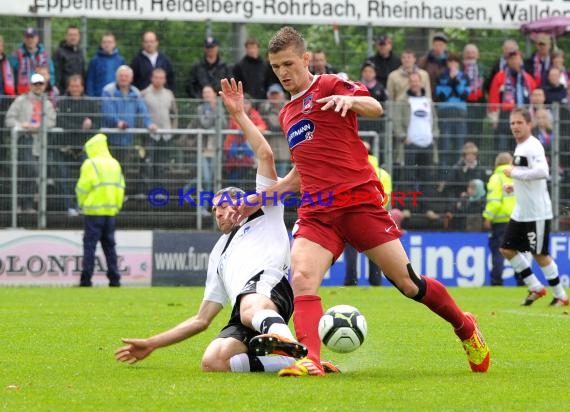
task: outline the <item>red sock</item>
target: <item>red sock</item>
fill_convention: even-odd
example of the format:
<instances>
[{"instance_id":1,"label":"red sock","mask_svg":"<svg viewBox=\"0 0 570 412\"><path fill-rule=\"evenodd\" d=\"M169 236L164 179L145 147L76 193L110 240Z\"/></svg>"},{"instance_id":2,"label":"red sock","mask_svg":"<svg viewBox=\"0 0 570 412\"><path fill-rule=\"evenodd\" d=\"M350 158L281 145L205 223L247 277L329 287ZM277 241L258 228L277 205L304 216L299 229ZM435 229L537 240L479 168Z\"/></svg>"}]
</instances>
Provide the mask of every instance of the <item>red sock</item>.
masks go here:
<instances>
[{"instance_id":1,"label":"red sock","mask_svg":"<svg viewBox=\"0 0 570 412\"><path fill-rule=\"evenodd\" d=\"M308 350L308 357L320 366L320 358L321 342L318 333L318 323L323 314L323 308L321 302L321 298L317 295L302 295L294 298L294 312L293 321L298 341L306 346Z\"/></svg>"},{"instance_id":2,"label":"red sock","mask_svg":"<svg viewBox=\"0 0 570 412\"><path fill-rule=\"evenodd\" d=\"M474 326L470 319L466 317L461 309L457 305L444 286L438 281L432 278L423 275L422 278L426 284L426 292L420 303L425 304L431 310L450 323L451 323L458 337L462 340L470 338L474 330Z\"/></svg>"}]
</instances>

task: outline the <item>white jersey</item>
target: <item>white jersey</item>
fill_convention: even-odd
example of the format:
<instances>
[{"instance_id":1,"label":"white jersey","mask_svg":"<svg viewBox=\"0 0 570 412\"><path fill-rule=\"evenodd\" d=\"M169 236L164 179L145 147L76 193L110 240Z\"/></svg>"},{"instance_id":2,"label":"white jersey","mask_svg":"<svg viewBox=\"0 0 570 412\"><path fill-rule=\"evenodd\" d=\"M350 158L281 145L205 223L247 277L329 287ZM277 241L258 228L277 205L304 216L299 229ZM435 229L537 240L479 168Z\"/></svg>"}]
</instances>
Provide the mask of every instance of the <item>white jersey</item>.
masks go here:
<instances>
[{"instance_id":1,"label":"white jersey","mask_svg":"<svg viewBox=\"0 0 570 412\"><path fill-rule=\"evenodd\" d=\"M512 219L521 222L531 222L531 221L552 219L553 217L551 201L547 186L547 179L549 176L549 169L544 149L540 141L531 135L528 139L521 143L517 144L514 154L512 175L516 204L511 216Z\"/></svg>"},{"instance_id":2,"label":"white jersey","mask_svg":"<svg viewBox=\"0 0 570 412\"><path fill-rule=\"evenodd\" d=\"M284 221L284 206L282 201L274 205L266 205L261 208L263 214L245 222L230 239L231 234L225 234L220 237L212 251L209 259L204 299L222 304L229 302L234 306L237 297L250 282L257 282L256 292L271 297L271 291L274 286L287 277L290 264L290 245L289 236ZM277 182L257 174L256 179L256 189L259 193ZM252 280L256 275L260 275L258 279Z\"/></svg>"}]
</instances>

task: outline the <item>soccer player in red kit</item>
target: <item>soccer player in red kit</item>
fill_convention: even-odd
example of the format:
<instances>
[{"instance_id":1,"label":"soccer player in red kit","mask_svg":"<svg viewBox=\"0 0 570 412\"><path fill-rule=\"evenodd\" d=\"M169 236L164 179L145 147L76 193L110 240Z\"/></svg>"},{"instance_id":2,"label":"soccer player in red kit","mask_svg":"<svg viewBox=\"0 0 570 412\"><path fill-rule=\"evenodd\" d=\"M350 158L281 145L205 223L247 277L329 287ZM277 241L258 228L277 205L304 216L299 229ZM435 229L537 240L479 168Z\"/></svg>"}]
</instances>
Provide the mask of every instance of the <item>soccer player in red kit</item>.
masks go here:
<instances>
[{"instance_id":1,"label":"soccer player in red kit","mask_svg":"<svg viewBox=\"0 0 570 412\"><path fill-rule=\"evenodd\" d=\"M422 303L453 326L455 333L462 341L472 372L486 372L489 366L490 353L473 315L462 311L442 284L433 278L417 275L414 271L399 239L401 233L390 215L381 205L385 194L375 172L368 161L367 152L358 135L357 116L378 117L384 112L382 108L362 84L344 80L335 75L312 75L309 71L309 58L302 35L290 27L283 27L271 39L268 49L269 62L284 88L291 94L291 101L286 104L280 115L281 126L287 138L294 166L288 175L264 193L250 196L247 203L240 205L238 217L249 215L261 206L263 199L273 198L287 192L301 191L302 196L309 195L314 202L303 202L298 211L298 219L293 229L292 264L292 286L295 297L294 325L297 339L308 348L308 356L281 370L278 376L324 375L320 361L320 341L317 329L323 309L318 290L326 271L341 254L347 241L378 265L386 276L403 295ZM261 335L251 340L257 350L262 347L265 337ZM267 344L267 352L271 352L271 345ZM275 339L268 335L268 343Z\"/></svg>"}]
</instances>

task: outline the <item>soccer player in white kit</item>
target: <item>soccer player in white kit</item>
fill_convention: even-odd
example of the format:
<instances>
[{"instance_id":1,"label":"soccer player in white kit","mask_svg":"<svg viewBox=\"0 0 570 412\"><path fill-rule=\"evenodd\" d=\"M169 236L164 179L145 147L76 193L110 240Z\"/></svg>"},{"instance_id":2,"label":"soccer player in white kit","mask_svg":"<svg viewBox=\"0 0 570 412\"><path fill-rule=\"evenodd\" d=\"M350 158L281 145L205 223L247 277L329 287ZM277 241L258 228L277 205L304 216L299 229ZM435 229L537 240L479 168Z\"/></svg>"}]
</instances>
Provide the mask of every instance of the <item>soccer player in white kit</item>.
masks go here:
<instances>
[{"instance_id":1,"label":"soccer player in white kit","mask_svg":"<svg viewBox=\"0 0 570 412\"><path fill-rule=\"evenodd\" d=\"M513 191L516 199L516 204L508 223L500 250L503 256L509 260L515 271L519 273L529 290L528 295L522 303L523 306L529 306L537 300L547 294L547 290L532 271L529 261L525 257L524 252L530 251L540 267L553 292L553 298L549 305L557 307L569 305L568 297L561 283L557 265L548 252L550 228L550 223L553 216L551 201L547 186L547 179L549 175L549 169L543 146L537 138L531 135L532 124L530 114L526 108L514 108L510 115L510 126L517 143L512 167L505 170L504 174L513 178L513 187L507 187L507 191Z\"/></svg>"},{"instance_id":2,"label":"soccer player in white kit","mask_svg":"<svg viewBox=\"0 0 570 412\"><path fill-rule=\"evenodd\" d=\"M288 233L283 219L284 203L277 201L266 204L257 212L236 225L233 218L238 198L243 199L245 193L240 188L230 187L217 192L213 200L213 211L218 227L223 233L210 254L204 298L197 314L169 330L146 339L122 339L126 345L115 352L116 360L128 363L134 363L145 358L158 348L165 347L189 338L205 330L228 301L233 308L228 324L208 346L202 358L202 370L207 371L260 372L275 372L307 354L307 349L295 341L287 324L293 312L293 294L287 277L290 263L290 246ZM241 83L224 79L220 94L228 111L238 122L258 158L256 190L260 192L277 183L277 176L271 147L243 110L243 91ZM265 336L260 347L251 339L260 334Z\"/></svg>"}]
</instances>

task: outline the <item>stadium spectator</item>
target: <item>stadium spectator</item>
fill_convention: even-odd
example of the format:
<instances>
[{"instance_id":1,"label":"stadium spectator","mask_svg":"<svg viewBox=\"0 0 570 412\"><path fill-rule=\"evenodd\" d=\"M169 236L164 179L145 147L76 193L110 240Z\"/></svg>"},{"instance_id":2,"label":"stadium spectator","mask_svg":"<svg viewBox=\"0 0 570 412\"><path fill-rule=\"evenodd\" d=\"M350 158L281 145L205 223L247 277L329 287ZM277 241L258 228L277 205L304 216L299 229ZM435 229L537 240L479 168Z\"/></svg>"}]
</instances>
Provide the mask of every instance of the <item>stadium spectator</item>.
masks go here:
<instances>
[{"instance_id":1,"label":"stadium spectator","mask_svg":"<svg viewBox=\"0 0 570 412\"><path fill-rule=\"evenodd\" d=\"M175 73L171 61L164 53L159 50L159 44L158 35L152 31L146 31L142 37L142 48L131 62L130 66L133 71L133 85L141 91L147 88L152 83L153 70L157 68L163 69L166 77L165 87L174 93L175 89Z\"/></svg>"},{"instance_id":2,"label":"stadium spectator","mask_svg":"<svg viewBox=\"0 0 570 412\"><path fill-rule=\"evenodd\" d=\"M116 72L119 67L125 64L125 60L120 54L116 46L116 40L114 34L110 32L106 32L102 36L100 45L97 50L95 56L90 60L86 78L86 95L94 97L102 97L103 88L108 84L112 83L115 79Z\"/></svg>"},{"instance_id":3,"label":"stadium spectator","mask_svg":"<svg viewBox=\"0 0 570 412\"><path fill-rule=\"evenodd\" d=\"M4 40L2 36L0 36L0 125L4 125L5 118L5 114L12 100L10 97L16 95L14 75L10 60L4 51ZM9 138L9 134L0 126L0 164L6 159L8 150Z\"/></svg>"},{"instance_id":4,"label":"stadium spectator","mask_svg":"<svg viewBox=\"0 0 570 412\"><path fill-rule=\"evenodd\" d=\"M127 164L128 157L133 148L134 142L134 136L126 130L137 126L137 118L140 117L144 125L151 133L155 133L157 128L149 115L147 106L139 91L132 84L133 72L129 66L123 65L116 70L116 81L108 84L104 88L102 94L103 99L102 103L103 125L105 127L122 129L122 133L109 135L109 148L114 158L116 158L122 166L126 168L130 164ZM135 187L135 191L143 189L140 187ZM140 176L140 169L136 174Z\"/></svg>"},{"instance_id":5,"label":"stadium spectator","mask_svg":"<svg viewBox=\"0 0 570 412\"><path fill-rule=\"evenodd\" d=\"M188 128L209 129L212 131L199 136L185 136L184 138L187 142L186 146L194 150L196 146L196 138L202 138L202 181L203 189L207 191L214 191L214 171L217 145L217 141L215 133L216 126L216 122L219 122L219 129L225 129L227 125L227 120L225 116L218 116L218 97L213 87L208 85L203 87L202 94L202 102L196 107L196 117L188 124Z\"/></svg>"},{"instance_id":6,"label":"stadium spectator","mask_svg":"<svg viewBox=\"0 0 570 412\"><path fill-rule=\"evenodd\" d=\"M513 51L518 51L519 49L518 43L514 40L508 39L503 42L502 49L502 54L494 64L488 77L486 78L484 87L487 92L490 92L491 83L493 79L497 73L503 71L507 66L508 55Z\"/></svg>"},{"instance_id":7,"label":"stadium spectator","mask_svg":"<svg viewBox=\"0 0 570 412\"><path fill-rule=\"evenodd\" d=\"M69 25L66 30L65 37L60 43L54 55L54 62L56 74L56 84L58 89L62 92L66 90L68 83L68 78L72 75L80 75L83 79L85 75L85 60L83 51L80 47L81 34L79 28L75 25Z\"/></svg>"},{"instance_id":8,"label":"stadium spectator","mask_svg":"<svg viewBox=\"0 0 570 412\"><path fill-rule=\"evenodd\" d=\"M440 183L437 190L445 197L455 199L460 196L468 182L476 179L484 181L487 181L486 171L479 162L478 157L479 153L478 148L474 143L469 141L464 144L461 151L461 157L453 167L449 169L445 180Z\"/></svg>"},{"instance_id":9,"label":"stadium spectator","mask_svg":"<svg viewBox=\"0 0 570 412\"><path fill-rule=\"evenodd\" d=\"M255 164L255 154L241 130L238 122L231 115L228 124L228 129L234 129L238 132L227 135L224 142L224 173L229 186L237 186L244 181L251 180ZM267 125L258 111L253 106L250 96L245 94L243 103L245 112L259 131L264 132L268 129Z\"/></svg>"},{"instance_id":10,"label":"stadium spectator","mask_svg":"<svg viewBox=\"0 0 570 412\"><path fill-rule=\"evenodd\" d=\"M549 176L549 169L545 156L544 149L540 143L531 133L532 124L528 111L523 108L514 108L510 115L510 123L512 132L517 144L515 148L513 166L504 170L505 175L513 178L513 185L509 188L514 192L516 203L507 226L500 250L502 255L509 260L514 270L519 273L528 289L528 295L521 305L530 306L539 298L544 297L547 293L546 289L533 272L529 262L523 253L530 251L535 259L548 283L552 287L553 297L550 306L558 307L569 305L569 300L561 282L557 265L548 253L550 230L550 223L553 217L551 202L547 187L547 180Z\"/></svg>"},{"instance_id":11,"label":"stadium spectator","mask_svg":"<svg viewBox=\"0 0 570 412\"><path fill-rule=\"evenodd\" d=\"M204 297L197 314L170 330L146 339L122 339L126 345L115 352L116 359L123 362L133 363L144 359L155 350L190 338L207 329L228 302L233 306L228 324L209 345L202 357L202 370L206 372L274 372L293 363L295 357L304 356L308 350L302 345L294 342L294 338L287 325L293 311L293 294L287 278L290 264L289 237L283 220L284 208L283 203L265 204L262 210L236 225L233 219L235 211L232 205L245 194L240 188L228 187L217 192L213 200L213 214L222 235L210 254ZM260 161L257 171L256 184L258 192L277 182L277 176L270 147L256 127L245 115L242 90L232 81L223 80L221 84L224 102L231 116L245 132L246 138L254 149ZM253 338L259 334L269 339L260 341Z\"/></svg>"},{"instance_id":12,"label":"stadium spectator","mask_svg":"<svg viewBox=\"0 0 570 412\"><path fill-rule=\"evenodd\" d=\"M534 125L535 123L535 114L538 110L545 109L549 112L552 118L550 110L545 104L546 96L543 88L537 87L531 93L530 98L530 102L528 106L528 110L530 114Z\"/></svg>"},{"instance_id":13,"label":"stadium spectator","mask_svg":"<svg viewBox=\"0 0 570 412\"><path fill-rule=\"evenodd\" d=\"M565 65L565 56L563 51L559 49L555 49L552 53L551 60L551 68L554 67L560 70L561 75L560 76L560 84L564 85L564 87L567 87L570 81L570 75Z\"/></svg>"},{"instance_id":14,"label":"stadium spectator","mask_svg":"<svg viewBox=\"0 0 570 412\"><path fill-rule=\"evenodd\" d=\"M541 142L546 152L550 150L552 142L553 133L552 120L551 115L549 111L543 108L536 111L535 114L533 123L532 134L534 136Z\"/></svg>"},{"instance_id":15,"label":"stadium spectator","mask_svg":"<svg viewBox=\"0 0 570 412\"><path fill-rule=\"evenodd\" d=\"M245 50L245 54L241 60L234 65L233 70L233 76L237 81L241 81L245 92L255 100L262 100L266 98L266 90L268 86L268 74L269 68L265 60L260 55L260 46L259 41L255 38L248 38L244 44Z\"/></svg>"},{"instance_id":16,"label":"stadium spectator","mask_svg":"<svg viewBox=\"0 0 570 412\"><path fill-rule=\"evenodd\" d=\"M29 27L25 29L23 41L12 54L11 59L12 67L14 68L16 84L16 92L18 95L26 93L30 90L30 83L29 81L37 66L49 66L51 85L55 85L55 71L53 62L43 44L39 42L39 34L35 28Z\"/></svg>"},{"instance_id":17,"label":"stadium spectator","mask_svg":"<svg viewBox=\"0 0 570 412\"><path fill-rule=\"evenodd\" d=\"M279 121L279 114L286 102L284 92L280 84L276 83L271 85L268 89L267 94L267 99L260 106L259 112L267 125L272 134L266 137L273 151L278 176L284 177L290 168L290 155L286 139L284 138Z\"/></svg>"},{"instance_id":18,"label":"stadium spectator","mask_svg":"<svg viewBox=\"0 0 570 412\"><path fill-rule=\"evenodd\" d=\"M455 201L451 208L451 214L449 217L451 222L450 229L466 232L480 232L483 228L483 224L482 213L484 209L485 195L485 183L479 179L474 179L469 181L465 189Z\"/></svg>"},{"instance_id":19,"label":"stadium spectator","mask_svg":"<svg viewBox=\"0 0 570 412\"><path fill-rule=\"evenodd\" d=\"M418 66L427 72L429 76L432 96L434 101L438 101L436 97L435 89L439 76L447 69L447 52L448 36L442 32L436 32L432 38L432 48L418 61Z\"/></svg>"},{"instance_id":20,"label":"stadium spectator","mask_svg":"<svg viewBox=\"0 0 570 412\"><path fill-rule=\"evenodd\" d=\"M387 92L383 84L379 83L376 77L376 70L374 65L371 61L367 61L361 66L360 75L360 82L366 86L371 96L380 102L385 102L388 98Z\"/></svg>"},{"instance_id":21,"label":"stadium spectator","mask_svg":"<svg viewBox=\"0 0 570 412\"><path fill-rule=\"evenodd\" d=\"M416 65L416 57L414 51L407 49L401 53L401 65L389 74L387 82L387 90L388 98L393 101L399 101L406 93L409 86L408 75L413 72L417 72L420 76L422 88L425 90L427 97L431 98L431 88L429 76L427 72Z\"/></svg>"},{"instance_id":22,"label":"stadium spectator","mask_svg":"<svg viewBox=\"0 0 570 412\"><path fill-rule=\"evenodd\" d=\"M495 152L508 151L512 145L512 141L509 123L509 118L511 110L516 107L521 107L528 104L530 95L536 86L533 77L523 69L521 55L519 49L511 49L507 56L507 64L506 68L496 74L492 80L489 92L489 105L488 110L494 132L494 148Z\"/></svg>"},{"instance_id":23,"label":"stadium spectator","mask_svg":"<svg viewBox=\"0 0 570 412\"><path fill-rule=\"evenodd\" d=\"M360 85L344 81L335 75L313 76L309 71L305 42L301 35L291 27L287 26L280 29L271 39L268 50L271 64L286 90L296 97L284 107L281 117L283 129L287 135L295 166L286 177L262 192L248 197L248 204L243 203L239 206L237 220L242 216L253 215L259 208L263 197L301 190L314 198L319 194L330 191L327 205L306 203L298 209L299 218L294 235L292 250L292 281L295 309L294 323L296 335L308 349L308 356L281 370L279 376L325 375L320 360L321 341L317 333L317 325L323 313L321 298L317 293L325 273L335 259L342 253L346 238L358 251L366 251L367 255L384 270L385 275L404 295L423 303L454 326L456 334L462 341L473 371L483 372L488 369L489 351L480 334L473 315L462 313L441 283L430 277L421 277L415 274L399 239L401 233L386 210L369 202L338 205L337 201L344 203L335 193L347 190L376 197L383 194L375 173L368 161L366 151L359 141L356 119L357 115L378 116L382 115L382 106ZM248 206L250 200L258 204L254 206ZM256 341L267 340L257 336Z\"/></svg>"},{"instance_id":24,"label":"stadium spectator","mask_svg":"<svg viewBox=\"0 0 570 412\"><path fill-rule=\"evenodd\" d=\"M43 113L45 121L44 127L48 129L54 127L56 123L56 112L52 104L49 100L41 97L45 93L46 81L40 74L34 73L30 78L30 91L17 97L10 106L6 114L5 123L7 129L17 127L22 130L19 135L18 142L18 188L18 192L21 196L19 204L19 210L25 213L35 213L34 202L34 197L37 192L37 183L40 152L40 138L39 133Z\"/></svg>"},{"instance_id":25,"label":"stadium spectator","mask_svg":"<svg viewBox=\"0 0 570 412\"><path fill-rule=\"evenodd\" d=\"M475 44L470 43L465 46L463 50L463 59L462 66L463 72L468 80L470 92L467 98L468 105L467 106L467 134L470 138L478 147L481 146L482 140L484 120L486 116L486 92L484 87L487 75L487 69L480 60L479 49Z\"/></svg>"},{"instance_id":26,"label":"stadium spectator","mask_svg":"<svg viewBox=\"0 0 570 412\"><path fill-rule=\"evenodd\" d=\"M141 93L147 107L153 123L160 129L174 129L178 128L178 110L175 98L173 92L165 87L167 83L167 76L166 72L163 68L157 67L152 70L151 84L145 89ZM149 171L151 176L145 176L148 180L152 179L155 183L155 187L162 187L166 178L172 152L171 142L172 134L168 133L150 133L150 139L145 139L144 146L148 149L146 155L145 161L149 163L145 169Z\"/></svg>"},{"instance_id":27,"label":"stadium spectator","mask_svg":"<svg viewBox=\"0 0 570 412\"><path fill-rule=\"evenodd\" d=\"M504 170L511 167L512 157L510 153L506 152L501 152L496 156L495 163L495 168L487 184L487 191L485 208L483 213L484 223L484 228L490 231L489 241L488 245L491 252L491 263L490 282L491 286L502 286L503 282L504 258L499 250L505 231L508 222L515 205L515 198L513 192L507 192L505 188L512 185L512 178L505 175Z\"/></svg>"},{"instance_id":28,"label":"stadium spectator","mask_svg":"<svg viewBox=\"0 0 570 412\"><path fill-rule=\"evenodd\" d=\"M214 37L208 36L204 42L204 57L192 65L186 85L186 90L188 97L197 99L200 98L204 86L211 85L217 93L220 89L220 79L229 77L231 72L227 64L219 57L219 43Z\"/></svg>"},{"instance_id":29,"label":"stadium spectator","mask_svg":"<svg viewBox=\"0 0 570 412\"><path fill-rule=\"evenodd\" d=\"M72 74L67 78L68 84L66 93L58 98L58 107L57 126L64 129L64 133L58 134L54 143L55 148L53 152L55 165L57 169L57 176L59 180L60 193L64 195L64 206L70 217L77 216L78 212L74 191L75 178L82 156L82 149L91 130L98 129L100 124L99 105L94 99L84 97L84 82L81 74Z\"/></svg>"},{"instance_id":30,"label":"stadium spectator","mask_svg":"<svg viewBox=\"0 0 570 412\"><path fill-rule=\"evenodd\" d=\"M566 86L560 82L561 76L560 70L556 67L552 67L548 72L547 78L543 84L544 91L545 95L545 103L548 105L555 103L563 104L568 103Z\"/></svg>"},{"instance_id":31,"label":"stadium spectator","mask_svg":"<svg viewBox=\"0 0 570 412\"><path fill-rule=\"evenodd\" d=\"M469 84L469 80L460 69L461 62L459 56L454 53L449 53L446 62L447 67L443 73L437 78L435 89L436 99L440 102L437 107L438 111L440 135L438 143L438 149L440 153L439 158L440 165L447 166L451 163L451 159L458 150L462 147L467 129L466 125L467 111L467 98L470 92Z\"/></svg>"},{"instance_id":32,"label":"stadium spectator","mask_svg":"<svg viewBox=\"0 0 570 412\"><path fill-rule=\"evenodd\" d=\"M35 70L35 73L38 73L42 75L46 81L46 87L45 92L47 96L50 100L55 108L57 109L57 102L60 95L60 89L56 86L51 84L50 79L50 74L48 66L38 65Z\"/></svg>"},{"instance_id":33,"label":"stadium spectator","mask_svg":"<svg viewBox=\"0 0 570 412\"><path fill-rule=\"evenodd\" d=\"M378 37L376 44L376 53L366 59L374 64L376 71L376 76L379 83L386 86L387 84L389 74L395 70L400 66L400 57L392 51L393 45L391 36L387 35L382 35Z\"/></svg>"},{"instance_id":34,"label":"stadium spectator","mask_svg":"<svg viewBox=\"0 0 570 412\"><path fill-rule=\"evenodd\" d=\"M311 64L310 69L311 73L316 75L325 74L333 74L337 72L327 61L326 53L321 49L316 49L312 54Z\"/></svg>"},{"instance_id":35,"label":"stadium spectator","mask_svg":"<svg viewBox=\"0 0 570 412\"><path fill-rule=\"evenodd\" d=\"M536 51L524 61L524 70L533 77L536 85L539 86L543 86L547 84L548 72L551 66L551 40L549 35L545 34L538 34L535 39Z\"/></svg>"},{"instance_id":36,"label":"stadium spectator","mask_svg":"<svg viewBox=\"0 0 570 412\"><path fill-rule=\"evenodd\" d=\"M356 249L348 243L347 243L344 250L345 268L344 286L356 286L358 283L358 271L357 267L358 263L358 253ZM378 158L373 154L369 143L365 141L362 141L368 153L368 160L376 172L388 199L385 207L389 209L390 205L389 197L392 191L392 179L389 173L380 167ZM382 274L378 266L372 260L368 259L368 281L371 286L380 286L382 282Z\"/></svg>"},{"instance_id":37,"label":"stadium spectator","mask_svg":"<svg viewBox=\"0 0 570 412\"><path fill-rule=\"evenodd\" d=\"M82 164L76 190L78 204L84 214L83 254L82 269L79 287L91 287L95 266L95 258L96 246L100 241L104 253L107 265L107 276L110 287L119 287L121 277L118 266L115 237L116 217L123 205L125 183L121 166L117 160L113 158L108 149L107 138L104 134L97 134L87 141L84 148L87 158Z\"/></svg>"},{"instance_id":38,"label":"stadium spectator","mask_svg":"<svg viewBox=\"0 0 570 412\"><path fill-rule=\"evenodd\" d=\"M379 83L376 77L375 65L369 61L365 61L361 67L360 75L360 82L367 87L369 94L381 103L386 101L388 97L385 87ZM383 136L385 129L384 124L386 123L378 119L374 119L362 117L358 117L358 121L359 131L374 131ZM373 141L373 137L367 136L363 138L372 144Z\"/></svg>"},{"instance_id":39,"label":"stadium spectator","mask_svg":"<svg viewBox=\"0 0 570 412\"><path fill-rule=\"evenodd\" d=\"M426 94L422 86L420 74L411 72L408 76L409 86L408 93L397 102L394 112L394 130L397 139L403 143L403 153L399 153L396 162L399 166L397 181L408 189L421 191L423 187L433 179L433 166L436 162L435 156L434 139L439 136L439 131L436 111L432 101Z\"/></svg>"}]
</instances>

